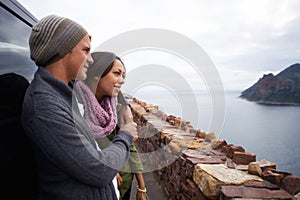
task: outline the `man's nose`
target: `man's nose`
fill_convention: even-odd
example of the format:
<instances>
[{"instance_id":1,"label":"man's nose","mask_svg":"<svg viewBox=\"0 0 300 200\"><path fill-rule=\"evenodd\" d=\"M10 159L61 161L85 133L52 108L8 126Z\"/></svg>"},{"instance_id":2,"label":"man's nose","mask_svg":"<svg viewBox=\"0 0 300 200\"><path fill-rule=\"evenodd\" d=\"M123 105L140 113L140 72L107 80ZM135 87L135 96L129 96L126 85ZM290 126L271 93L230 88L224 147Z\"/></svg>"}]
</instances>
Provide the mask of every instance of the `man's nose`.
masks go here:
<instances>
[{"instance_id":1,"label":"man's nose","mask_svg":"<svg viewBox=\"0 0 300 200\"><path fill-rule=\"evenodd\" d=\"M90 53L87 60L87 61L89 64L93 64L94 62L93 58L92 57Z\"/></svg>"}]
</instances>

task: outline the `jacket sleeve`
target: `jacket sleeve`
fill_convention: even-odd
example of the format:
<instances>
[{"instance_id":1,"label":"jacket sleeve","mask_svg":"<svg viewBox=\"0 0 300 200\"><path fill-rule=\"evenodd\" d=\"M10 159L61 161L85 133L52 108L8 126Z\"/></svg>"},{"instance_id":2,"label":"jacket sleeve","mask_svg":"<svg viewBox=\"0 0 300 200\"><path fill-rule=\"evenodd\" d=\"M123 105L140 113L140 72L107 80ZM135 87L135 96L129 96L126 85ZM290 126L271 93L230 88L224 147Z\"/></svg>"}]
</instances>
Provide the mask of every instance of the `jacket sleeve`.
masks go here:
<instances>
[{"instance_id":1,"label":"jacket sleeve","mask_svg":"<svg viewBox=\"0 0 300 200\"><path fill-rule=\"evenodd\" d=\"M116 174L129 158L129 147L133 137L127 131L121 131L112 141L111 145L101 151L97 151L93 142L87 135L91 135L91 131L86 124L80 114L72 113L70 106L62 103L53 97L48 95L44 101L34 102L32 100L30 105L25 105L29 111L22 116L23 124L24 128L34 145L47 162L48 160L54 169L62 171L69 176L83 183L100 187L105 186L110 183ZM35 99L43 99L43 97L38 97ZM76 121L76 115L79 120ZM80 117L82 118L80 122Z\"/></svg>"}]
</instances>

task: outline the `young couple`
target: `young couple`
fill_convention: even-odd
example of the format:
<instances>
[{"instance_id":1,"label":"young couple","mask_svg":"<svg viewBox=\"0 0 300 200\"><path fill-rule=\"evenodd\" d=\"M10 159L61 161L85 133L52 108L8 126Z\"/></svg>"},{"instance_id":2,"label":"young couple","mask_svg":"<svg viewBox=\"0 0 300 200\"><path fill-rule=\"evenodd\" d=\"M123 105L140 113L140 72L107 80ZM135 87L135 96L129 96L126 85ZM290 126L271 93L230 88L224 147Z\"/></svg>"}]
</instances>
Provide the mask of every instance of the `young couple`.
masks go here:
<instances>
[{"instance_id":1,"label":"young couple","mask_svg":"<svg viewBox=\"0 0 300 200\"><path fill-rule=\"evenodd\" d=\"M37 165L37 170L39 181L39 188L38 199L78 199L118 200L118 191L113 183L113 179L119 183L120 190L123 185L118 173L128 161L133 142L137 139L136 125L133 121L131 112L120 92L121 87L124 82L125 68L120 58L109 52L96 52L91 55L91 37L83 27L70 19L54 15L49 15L33 26L29 41L30 51L32 60L39 66L34 78L26 92L23 104L22 125L33 146ZM146 199L146 189L140 171L136 177L139 184L137 199ZM110 135L111 141L102 142ZM125 195L121 191L121 198ZM142 171L142 166L137 168Z\"/></svg>"}]
</instances>

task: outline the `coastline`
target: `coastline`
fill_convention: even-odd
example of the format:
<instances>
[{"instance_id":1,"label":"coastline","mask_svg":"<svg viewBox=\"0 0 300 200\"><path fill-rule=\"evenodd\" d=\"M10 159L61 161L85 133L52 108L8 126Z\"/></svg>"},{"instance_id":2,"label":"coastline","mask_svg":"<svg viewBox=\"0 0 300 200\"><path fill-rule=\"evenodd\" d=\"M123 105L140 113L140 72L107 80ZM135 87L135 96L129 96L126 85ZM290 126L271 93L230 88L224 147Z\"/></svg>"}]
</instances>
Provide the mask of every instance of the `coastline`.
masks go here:
<instances>
[{"instance_id":1,"label":"coastline","mask_svg":"<svg viewBox=\"0 0 300 200\"><path fill-rule=\"evenodd\" d=\"M259 104L268 105L283 106L300 106L300 103L283 102L265 101L261 100L257 101L253 100L248 100L247 98L239 96L239 98L245 100L249 102L253 102Z\"/></svg>"}]
</instances>

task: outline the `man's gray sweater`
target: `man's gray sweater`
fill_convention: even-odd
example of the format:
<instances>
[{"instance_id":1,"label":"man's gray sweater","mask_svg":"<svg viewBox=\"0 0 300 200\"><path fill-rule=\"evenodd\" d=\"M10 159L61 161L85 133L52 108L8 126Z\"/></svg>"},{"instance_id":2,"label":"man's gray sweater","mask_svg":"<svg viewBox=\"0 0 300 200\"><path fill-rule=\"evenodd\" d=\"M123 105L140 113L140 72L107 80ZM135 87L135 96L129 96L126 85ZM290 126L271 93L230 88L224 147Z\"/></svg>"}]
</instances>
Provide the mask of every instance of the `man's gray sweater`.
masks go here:
<instances>
[{"instance_id":1,"label":"man's gray sweater","mask_svg":"<svg viewBox=\"0 0 300 200\"><path fill-rule=\"evenodd\" d=\"M39 68L26 93L23 105L22 123L26 133L30 139L34 148L38 171L39 183L39 199L44 200L82 200L86 199L91 200L115 200L117 199L112 181L115 175L128 159L129 146L132 142L132 137L127 131L120 131L109 146L101 151L97 151L93 134L81 115L80 114L71 88L55 78L43 68Z\"/></svg>"}]
</instances>

